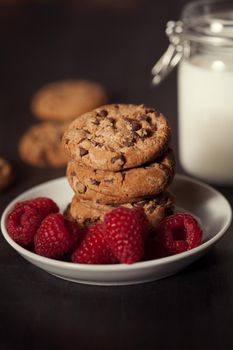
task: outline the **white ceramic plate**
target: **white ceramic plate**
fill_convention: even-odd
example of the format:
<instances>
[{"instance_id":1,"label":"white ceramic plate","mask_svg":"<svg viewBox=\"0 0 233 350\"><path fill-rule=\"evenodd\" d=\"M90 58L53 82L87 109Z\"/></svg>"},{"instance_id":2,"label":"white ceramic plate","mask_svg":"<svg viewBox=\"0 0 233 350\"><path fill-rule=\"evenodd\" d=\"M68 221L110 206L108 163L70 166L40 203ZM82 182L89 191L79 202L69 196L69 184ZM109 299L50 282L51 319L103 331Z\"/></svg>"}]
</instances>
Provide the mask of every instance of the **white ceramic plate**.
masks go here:
<instances>
[{"instance_id":1,"label":"white ceramic plate","mask_svg":"<svg viewBox=\"0 0 233 350\"><path fill-rule=\"evenodd\" d=\"M46 196L51 198L56 201L62 212L72 198L73 194L65 177L46 182L31 189L25 192L19 196L9 204L2 215L1 224L2 233L8 243L21 255L28 261L42 269L58 277L75 282L100 285L123 285L140 283L163 278L176 273L177 272L202 256L213 247L218 240L222 237L231 223L232 213L230 205L224 196L211 187L203 183L181 175L176 176L170 189L175 196L177 207L190 212L199 219L204 231L203 243L198 247L192 250L173 256L144 262L140 262L130 265L119 264L115 265L95 265L77 264L49 259L35 254L23 248L13 241L8 234L5 228L5 224L6 216L13 207L16 202L39 196Z\"/></svg>"}]
</instances>

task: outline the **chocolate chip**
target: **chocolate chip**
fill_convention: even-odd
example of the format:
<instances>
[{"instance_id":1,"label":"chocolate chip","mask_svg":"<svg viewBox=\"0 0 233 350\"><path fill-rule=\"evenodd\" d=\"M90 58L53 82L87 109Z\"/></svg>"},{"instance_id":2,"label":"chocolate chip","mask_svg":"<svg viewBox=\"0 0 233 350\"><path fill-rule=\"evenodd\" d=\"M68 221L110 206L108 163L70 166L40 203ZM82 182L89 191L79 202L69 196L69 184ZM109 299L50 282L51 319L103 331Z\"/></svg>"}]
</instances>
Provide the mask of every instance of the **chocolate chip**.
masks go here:
<instances>
[{"instance_id":1,"label":"chocolate chip","mask_svg":"<svg viewBox=\"0 0 233 350\"><path fill-rule=\"evenodd\" d=\"M125 160L126 161L124 156L123 155L119 155L117 156L116 156L111 159L111 163L114 164L118 161L119 161L124 164L121 165L125 164Z\"/></svg>"},{"instance_id":2,"label":"chocolate chip","mask_svg":"<svg viewBox=\"0 0 233 350\"><path fill-rule=\"evenodd\" d=\"M168 201L169 198L167 198L169 197L163 194L160 195L158 195L156 199L157 199L156 202L160 205L166 205Z\"/></svg>"},{"instance_id":3,"label":"chocolate chip","mask_svg":"<svg viewBox=\"0 0 233 350\"><path fill-rule=\"evenodd\" d=\"M104 182L107 183L108 183L112 184L114 181L114 179L112 178L110 179L105 179Z\"/></svg>"},{"instance_id":4,"label":"chocolate chip","mask_svg":"<svg viewBox=\"0 0 233 350\"><path fill-rule=\"evenodd\" d=\"M137 121L131 120L130 123L132 127L132 130L135 131L142 129L141 128L141 126Z\"/></svg>"},{"instance_id":5,"label":"chocolate chip","mask_svg":"<svg viewBox=\"0 0 233 350\"><path fill-rule=\"evenodd\" d=\"M86 219L85 219L83 223L85 226L89 226L99 221L99 218L88 218Z\"/></svg>"},{"instance_id":6,"label":"chocolate chip","mask_svg":"<svg viewBox=\"0 0 233 350\"><path fill-rule=\"evenodd\" d=\"M94 125L99 125L100 123L101 122L97 119L93 120L90 122Z\"/></svg>"},{"instance_id":7,"label":"chocolate chip","mask_svg":"<svg viewBox=\"0 0 233 350\"><path fill-rule=\"evenodd\" d=\"M86 192L87 188L84 184L80 183L79 182L76 186L76 189L78 193L83 194Z\"/></svg>"},{"instance_id":8,"label":"chocolate chip","mask_svg":"<svg viewBox=\"0 0 233 350\"><path fill-rule=\"evenodd\" d=\"M90 178L91 183L96 186L99 186L100 185L100 181L98 181L94 179Z\"/></svg>"},{"instance_id":9,"label":"chocolate chip","mask_svg":"<svg viewBox=\"0 0 233 350\"><path fill-rule=\"evenodd\" d=\"M152 130L147 130L146 129L147 133L146 137L151 137L153 134Z\"/></svg>"},{"instance_id":10,"label":"chocolate chip","mask_svg":"<svg viewBox=\"0 0 233 350\"><path fill-rule=\"evenodd\" d=\"M102 146L104 145L98 142L94 142L95 146L100 148L104 147Z\"/></svg>"},{"instance_id":11,"label":"chocolate chip","mask_svg":"<svg viewBox=\"0 0 233 350\"><path fill-rule=\"evenodd\" d=\"M151 117L149 116L148 115L146 121L149 123L153 122L152 121Z\"/></svg>"},{"instance_id":12,"label":"chocolate chip","mask_svg":"<svg viewBox=\"0 0 233 350\"><path fill-rule=\"evenodd\" d=\"M153 134L154 133L150 130L146 129L142 129L142 133L139 135L142 140L143 138L143 140L147 138L152 136Z\"/></svg>"},{"instance_id":13,"label":"chocolate chip","mask_svg":"<svg viewBox=\"0 0 233 350\"><path fill-rule=\"evenodd\" d=\"M140 117L141 122L142 121L146 121L147 119L147 115L143 115L141 116Z\"/></svg>"},{"instance_id":14,"label":"chocolate chip","mask_svg":"<svg viewBox=\"0 0 233 350\"><path fill-rule=\"evenodd\" d=\"M146 110L146 113L154 113L155 111L155 109L151 108L146 108L145 112Z\"/></svg>"},{"instance_id":15,"label":"chocolate chip","mask_svg":"<svg viewBox=\"0 0 233 350\"><path fill-rule=\"evenodd\" d=\"M152 214L156 208L156 205L153 204L147 208L147 212L149 212L149 214Z\"/></svg>"},{"instance_id":16,"label":"chocolate chip","mask_svg":"<svg viewBox=\"0 0 233 350\"><path fill-rule=\"evenodd\" d=\"M136 131L141 129L141 124L137 121L133 119L127 118L126 116L125 120L130 124L133 131Z\"/></svg>"},{"instance_id":17,"label":"chocolate chip","mask_svg":"<svg viewBox=\"0 0 233 350\"><path fill-rule=\"evenodd\" d=\"M117 121L113 118L108 118L109 122L113 124L114 128L115 126L115 122Z\"/></svg>"},{"instance_id":18,"label":"chocolate chip","mask_svg":"<svg viewBox=\"0 0 233 350\"><path fill-rule=\"evenodd\" d=\"M127 138L128 139L126 139L122 142L123 146L130 147L134 145L136 140L134 139L131 140Z\"/></svg>"},{"instance_id":19,"label":"chocolate chip","mask_svg":"<svg viewBox=\"0 0 233 350\"><path fill-rule=\"evenodd\" d=\"M113 164L118 160L121 158L118 156L116 156L111 159L111 163L113 163Z\"/></svg>"},{"instance_id":20,"label":"chocolate chip","mask_svg":"<svg viewBox=\"0 0 233 350\"><path fill-rule=\"evenodd\" d=\"M151 123L151 117L147 115L142 115L140 118L140 120L143 120L149 122L147 123Z\"/></svg>"},{"instance_id":21,"label":"chocolate chip","mask_svg":"<svg viewBox=\"0 0 233 350\"><path fill-rule=\"evenodd\" d=\"M101 117L106 117L108 114L108 112L104 109L102 110L98 113Z\"/></svg>"},{"instance_id":22,"label":"chocolate chip","mask_svg":"<svg viewBox=\"0 0 233 350\"><path fill-rule=\"evenodd\" d=\"M88 155L88 150L84 149L86 148L79 147L80 152L80 156L82 157L86 155L87 153Z\"/></svg>"},{"instance_id":23,"label":"chocolate chip","mask_svg":"<svg viewBox=\"0 0 233 350\"><path fill-rule=\"evenodd\" d=\"M72 171L71 174L72 177L75 177L76 176L76 172L74 171Z\"/></svg>"}]
</instances>

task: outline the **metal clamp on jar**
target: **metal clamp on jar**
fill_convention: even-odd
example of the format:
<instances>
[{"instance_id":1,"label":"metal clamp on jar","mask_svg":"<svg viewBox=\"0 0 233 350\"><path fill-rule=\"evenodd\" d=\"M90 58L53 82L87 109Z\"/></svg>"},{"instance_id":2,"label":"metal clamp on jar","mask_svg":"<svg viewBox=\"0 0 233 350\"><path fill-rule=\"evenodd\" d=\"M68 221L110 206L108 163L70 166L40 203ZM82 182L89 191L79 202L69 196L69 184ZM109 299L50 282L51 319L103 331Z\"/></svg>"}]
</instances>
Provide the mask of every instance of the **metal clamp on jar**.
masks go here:
<instances>
[{"instance_id":1,"label":"metal clamp on jar","mask_svg":"<svg viewBox=\"0 0 233 350\"><path fill-rule=\"evenodd\" d=\"M169 38L170 44L166 52L155 65L152 70L154 84L158 85L179 62L178 76L179 158L184 170L193 175L210 182L222 184L233 184L233 1L205 1L190 3L183 10L181 21L175 22L168 22L166 32Z\"/></svg>"}]
</instances>

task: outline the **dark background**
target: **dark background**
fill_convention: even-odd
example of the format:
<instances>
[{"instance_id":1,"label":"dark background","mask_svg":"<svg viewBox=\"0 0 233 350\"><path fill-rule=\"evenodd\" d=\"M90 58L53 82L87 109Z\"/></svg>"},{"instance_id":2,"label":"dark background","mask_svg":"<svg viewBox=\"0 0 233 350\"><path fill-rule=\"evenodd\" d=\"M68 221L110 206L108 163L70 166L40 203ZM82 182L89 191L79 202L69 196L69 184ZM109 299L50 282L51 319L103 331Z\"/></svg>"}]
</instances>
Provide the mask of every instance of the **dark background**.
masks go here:
<instances>
[{"instance_id":1,"label":"dark background","mask_svg":"<svg viewBox=\"0 0 233 350\"><path fill-rule=\"evenodd\" d=\"M15 181L12 187L0 195L0 212L18 194L36 184L65 174L65 169L39 169L23 164L18 157L18 141L23 132L37 120L30 113L30 98L38 88L48 82L69 78L86 78L103 83L109 91L112 102L141 103L155 107L166 115L173 129L173 146L177 151L177 105L176 72L172 73L162 85L156 88L152 87L150 69L166 48L168 43L164 31L167 20L179 18L182 7L186 1L171 0L155 1L132 0L44 1L0 1L0 154L10 160L14 166ZM64 281L49 275L25 261L0 237L0 349L66 349L70 348L89 349L220 349L232 349L233 335L233 243L232 227L218 245L206 256L177 275L163 280L129 287L103 287L87 286ZM233 188L217 187L233 204ZM178 161L177 171L181 171Z\"/></svg>"}]
</instances>

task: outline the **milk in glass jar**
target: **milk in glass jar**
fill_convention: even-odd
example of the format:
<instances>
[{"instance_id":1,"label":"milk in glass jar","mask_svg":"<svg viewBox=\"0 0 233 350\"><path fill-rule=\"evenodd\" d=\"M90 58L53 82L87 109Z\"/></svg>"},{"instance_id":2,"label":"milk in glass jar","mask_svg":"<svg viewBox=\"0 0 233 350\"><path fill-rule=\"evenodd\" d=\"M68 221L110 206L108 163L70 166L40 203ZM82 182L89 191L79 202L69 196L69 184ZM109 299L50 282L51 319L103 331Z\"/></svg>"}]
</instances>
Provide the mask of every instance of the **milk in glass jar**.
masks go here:
<instances>
[{"instance_id":1,"label":"milk in glass jar","mask_svg":"<svg viewBox=\"0 0 233 350\"><path fill-rule=\"evenodd\" d=\"M184 171L209 182L226 185L233 185L233 1L203 1L188 4L183 11L181 21L175 22L168 22L166 31L170 41L169 49L156 64L152 71L154 75L153 83L158 84L166 76L173 67L179 63L178 72L178 115L179 159Z\"/></svg>"}]
</instances>

